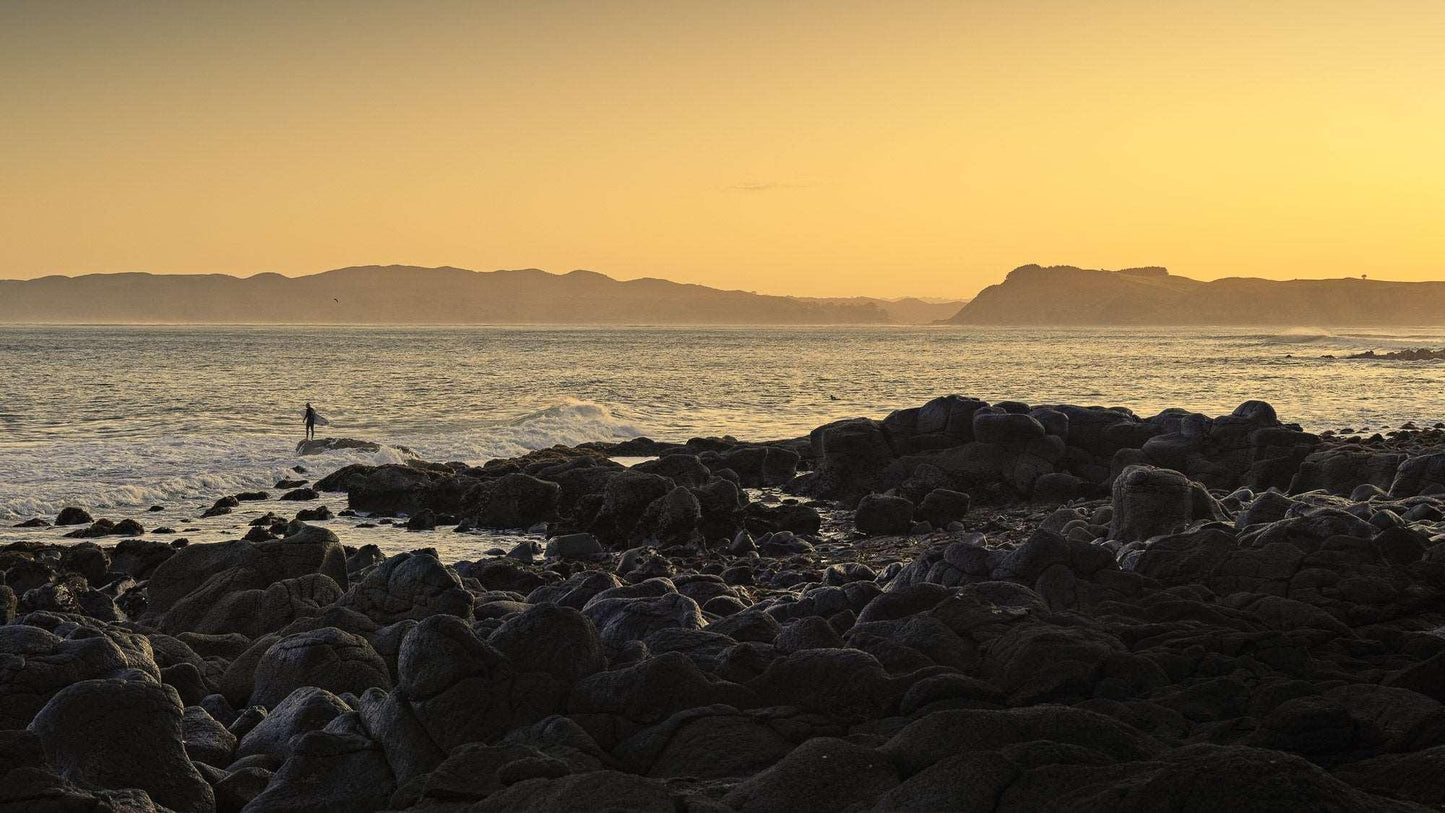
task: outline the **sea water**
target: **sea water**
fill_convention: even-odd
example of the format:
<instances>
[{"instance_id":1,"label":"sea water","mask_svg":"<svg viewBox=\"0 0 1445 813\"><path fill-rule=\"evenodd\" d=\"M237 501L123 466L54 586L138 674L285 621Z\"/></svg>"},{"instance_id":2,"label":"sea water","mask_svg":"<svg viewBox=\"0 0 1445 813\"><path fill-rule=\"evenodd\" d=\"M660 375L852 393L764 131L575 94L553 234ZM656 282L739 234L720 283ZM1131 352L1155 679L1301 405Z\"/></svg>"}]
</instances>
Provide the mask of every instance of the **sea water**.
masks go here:
<instances>
[{"instance_id":1,"label":"sea water","mask_svg":"<svg viewBox=\"0 0 1445 813\"><path fill-rule=\"evenodd\" d=\"M402 445L429 460L478 462L548 446L646 435L663 441L726 433L749 441L796 437L831 419L877 416L951 392L997 400L1127 406L1143 416L1171 406L1222 415L1246 399L1263 398L1308 430L1361 429L1444 421L1445 363L1343 360L1351 352L1445 345L1445 331L1346 331L1195 328L1079 329L924 327L542 328L538 327L0 326L0 522L53 514L72 503L118 519L157 504L186 513L156 520L186 521L219 495L272 486L299 464L316 478L349 462L398 462ZM319 434L378 441L382 451L296 456L307 401L331 421Z\"/></svg>"}]
</instances>

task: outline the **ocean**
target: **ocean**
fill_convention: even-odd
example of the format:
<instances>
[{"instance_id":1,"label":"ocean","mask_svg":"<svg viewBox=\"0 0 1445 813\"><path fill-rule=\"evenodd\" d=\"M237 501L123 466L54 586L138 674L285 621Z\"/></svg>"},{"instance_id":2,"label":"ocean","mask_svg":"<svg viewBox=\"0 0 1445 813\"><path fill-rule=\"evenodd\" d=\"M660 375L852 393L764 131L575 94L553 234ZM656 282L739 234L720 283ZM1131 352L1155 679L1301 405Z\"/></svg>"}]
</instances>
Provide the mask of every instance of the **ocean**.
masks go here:
<instances>
[{"instance_id":1,"label":"ocean","mask_svg":"<svg viewBox=\"0 0 1445 813\"><path fill-rule=\"evenodd\" d=\"M399 461L398 444L432 460L482 461L545 446L646 435L663 441L723 433L754 441L798 436L827 421L852 416L877 416L948 393L1040 403L1123 405L1144 416L1171 406L1222 415L1250 398L1263 398L1308 430L1378 428L1444 420L1445 363L1327 359L1356 351L1445 346L1445 332L1222 329L1072 329L933 327L568 328L556 327L0 326L0 521L51 515L72 503L118 518L157 505L183 505L188 517L220 495L269 486L300 464L318 477L346 463ZM378 453L336 453L302 458L294 454L308 400L332 422L318 434L374 440L388 446Z\"/></svg>"}]
</instances>

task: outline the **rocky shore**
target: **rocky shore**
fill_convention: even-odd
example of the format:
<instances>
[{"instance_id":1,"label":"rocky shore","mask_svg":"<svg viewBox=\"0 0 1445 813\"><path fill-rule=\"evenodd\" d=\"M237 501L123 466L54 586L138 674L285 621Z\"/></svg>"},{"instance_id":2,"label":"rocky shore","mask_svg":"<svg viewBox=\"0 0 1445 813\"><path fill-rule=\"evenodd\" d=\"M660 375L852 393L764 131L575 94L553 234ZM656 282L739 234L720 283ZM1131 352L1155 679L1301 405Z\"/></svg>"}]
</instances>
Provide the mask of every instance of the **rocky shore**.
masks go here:
<instances>
[{"instance_id":1,"label":"rocky shore","mask_svg":"<svg viewBox=\"0 0 1445 813\"><path fill-rule=\"evenodd\" d=\"M1172 409L1146 419L1120 408L992 403L950 395L885 417L828 423L801 439L746 443L727 437L558 447L478 466L457 462L345 467L316 481L283 484L298 516L269 513L233 542L188 544L157 537L135 519L96 520L79 507L30 523L63 525L75 540L13 543L0 552L0 810L419 811L1178 810L1439 810L1445 802L1445 433L1438 427L1364 436L1305 432L1256 400L1218 418ZM339 538L317 496L342 493L350 512L413 529L419 549L388 556L356 529ZM533 537L470 559L443 562L430 539L484 529L531 529ZM222 514L260 496L228 493L210 508Z\"/></svg>"},{"instance_id":2,"label":"rocky shore","mask_svg":"<svg viewBox=\"0 0 1445 813\"><path fill-rule=\"evenodd\" d=\"M1422 347L1379 353L1373 350L1368 350L1361 353L1348 355L1346 359L1387 360L1416 361L1429 361L1445 359L1445 349L1434 349Z\"/></svg>"}]
</instances>

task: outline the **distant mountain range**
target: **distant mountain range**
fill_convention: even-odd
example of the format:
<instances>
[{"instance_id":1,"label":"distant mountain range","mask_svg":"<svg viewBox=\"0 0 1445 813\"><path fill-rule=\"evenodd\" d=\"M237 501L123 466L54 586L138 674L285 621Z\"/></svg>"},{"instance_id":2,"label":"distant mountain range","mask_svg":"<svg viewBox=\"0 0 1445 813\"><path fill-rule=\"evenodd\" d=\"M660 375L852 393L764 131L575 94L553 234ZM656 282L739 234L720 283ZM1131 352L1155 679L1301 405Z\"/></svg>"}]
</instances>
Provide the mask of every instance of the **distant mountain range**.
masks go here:
<instances>
[{"instance_id":1,"label":"distant mountain range","mask_svg":"<svg viewBox=\"0 0 1445 813\"><path fill-rule=\"evenodd\" d=\"M816 299L763 295L653 279L622 281L589 270L555 274L535 269L478 272L449 267L431 268L392 266L350 267L302 277L266 273L244 278L226 275L160 275L133 273L54 276L22 281L0 281L0 323L289 323L512 324L849 324L930 323L957 311L965 300L939 303L913 299Z\"/></svg>"},{"instance_id":2,"label":"distant mountain range","mask_svg":"<svg viewBox=\"0 0 1445 813\"><path fill-rule=\"evenodd\" d=\"M1277 281L1254 278L1231 278L1203 281L1170 274L1162 267L1132 268L1112 271L1060 266L1026 265L1012 270L1003 282L986 288L944 323L966 325L1176 325L1347 326L1445 325L1445 282L1388 282L1355 278Z\"/></svg>"}]
</instances>

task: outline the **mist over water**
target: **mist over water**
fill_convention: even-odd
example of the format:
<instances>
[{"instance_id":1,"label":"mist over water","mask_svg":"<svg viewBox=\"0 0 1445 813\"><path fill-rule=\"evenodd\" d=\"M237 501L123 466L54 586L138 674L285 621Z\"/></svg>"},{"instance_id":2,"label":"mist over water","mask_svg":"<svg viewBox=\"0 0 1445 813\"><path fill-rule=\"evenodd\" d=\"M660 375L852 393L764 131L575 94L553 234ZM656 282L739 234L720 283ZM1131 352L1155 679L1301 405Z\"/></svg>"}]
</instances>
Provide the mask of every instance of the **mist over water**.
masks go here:
<instances>
[{"instance_id":1,"label":"mist over water","mask_svg":"<svg viewBox=\"0 0 1445 813\"><path fill-rule=\"evenodd\" d=\"M646 435L667 441L723 433L754 441L796 436L834 418L878 416L950 391L992 400L1121 405L1146 415L1171 406L1220 415L1250 397L1272 401L1282 418L1315 431L1441 421L1442 363L1325 360L1321 355L1445 345L1445 332L1332 332L1306 327L1270 333L1254 329L982 329L953 327L521 328L499 327L99 327L5 326L0 338L0 519L52 513L65 503L129 509L172 500L206 500L245 488L268 487L299 462L318 476L349 462L400 460L396 449L296 458L303 405L310 400L331 422L319 435L360 438L409 447L426 459L476 462L551 445Z\"/></svg>"}]
</instances>

